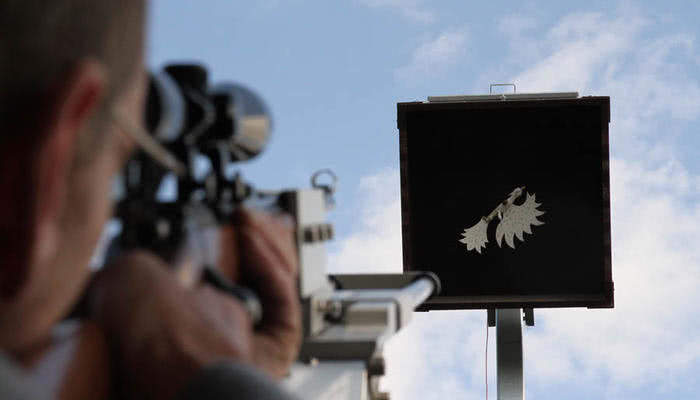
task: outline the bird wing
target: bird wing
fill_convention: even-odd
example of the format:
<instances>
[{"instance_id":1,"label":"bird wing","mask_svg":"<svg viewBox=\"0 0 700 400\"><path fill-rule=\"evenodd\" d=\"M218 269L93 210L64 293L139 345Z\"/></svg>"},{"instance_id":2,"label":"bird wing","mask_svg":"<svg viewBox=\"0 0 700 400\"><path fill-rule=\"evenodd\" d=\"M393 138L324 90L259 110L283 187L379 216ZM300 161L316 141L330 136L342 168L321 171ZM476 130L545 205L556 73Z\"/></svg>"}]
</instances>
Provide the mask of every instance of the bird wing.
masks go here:
<instances>
[{"instance_id":1,"label":"bird wing","mask_svg":"<svg viewBox=\"0 0 700 400\"><path fill-rule=\"evenodd\" d=\"M501 221L497 227L496 234L497 243L500 248L504 237L507 244L514 249L515 247L513 239L515 235L520 241L524 241L523 233L532 234L531 226L537 226L545 224L536 218L542 215L546 212L536 209L542 204L535 202L535 195L527 194L525 202L521 205L512 204L503 212Z\"/></svg>"},{"instance_id":2,"label":"bird wing","mask_svg":"<svg viewBox=\"0 0 700 400\"><path fill-rule=\"evenodd\" d=\"M467 246L467 251L476 250L480 255L482 249L488 241L487 237L487 233L488 223L483 217L479 222L470 228L465 230L462 234L463 238L459 241Z\"/></svg>"}]
</instances>

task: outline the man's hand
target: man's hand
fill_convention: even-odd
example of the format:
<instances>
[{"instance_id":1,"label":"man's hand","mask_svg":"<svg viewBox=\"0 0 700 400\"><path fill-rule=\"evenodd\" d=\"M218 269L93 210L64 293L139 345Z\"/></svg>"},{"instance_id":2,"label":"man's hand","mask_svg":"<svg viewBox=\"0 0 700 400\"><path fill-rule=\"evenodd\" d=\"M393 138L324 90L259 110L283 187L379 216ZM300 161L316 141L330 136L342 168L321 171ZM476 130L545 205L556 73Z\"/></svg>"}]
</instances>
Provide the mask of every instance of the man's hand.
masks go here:
<instances>
[{"instance_id":1,"label":"man's hand","mask_svg":"<svg viewBox=\"0 0 700 400\"><path fill-rule=\"evenodd\" d=\"M203 284L188 288L179 283L160 259L146 252L130 252L100 273L91 290L90 313L105 330L118 358L118 372L129 397L160 398L173 398L199 370L220 360L231 359L256 365L274 376L283 376L296 357L301 337L301 319L296 288L297 264L291 225L255 212L243 212L238 215L235 227L221 229L221 268L227 276L240 279L258 294L262 303L264 316L261 324L255 330L247 313L238 300Z\"/></svg>"},{"instance_id":2,"label":"man's hand","mask_svg":"<svg viewBox=\"0 0 700 400\"><path fill-rule=\"evenodd\" d=\"M287 374L289 365L296 359L301 341L301 314L297 290L298 265L295 245L293 241L293 221L289 218L276 217L253 211L244 211L237 214L235 227L227 227L221 230L221 270L234 281L240 282L254 290L258 295L263 305L263 320L256 329L253 338L254 343L252 356L256 365L277 378Z\"/></svg>"},{"instance_id":3,"label":"man's hand","mask_svg":"<svg viewBox=\"0 0 700 400\"><path fill-rule=\"evenodd\" d=\"M252 360L252 328L250 319L244 309L234 299L207 286L185 288L176 280L159 258L144 252L132 252L119 258L116 262L100 272L91 290L90 314L106 332L115 357L117 378L123 396L129 398L173 399L203 367L224 359L234 359L246 362Z\"/></svg>"}]
</instances>

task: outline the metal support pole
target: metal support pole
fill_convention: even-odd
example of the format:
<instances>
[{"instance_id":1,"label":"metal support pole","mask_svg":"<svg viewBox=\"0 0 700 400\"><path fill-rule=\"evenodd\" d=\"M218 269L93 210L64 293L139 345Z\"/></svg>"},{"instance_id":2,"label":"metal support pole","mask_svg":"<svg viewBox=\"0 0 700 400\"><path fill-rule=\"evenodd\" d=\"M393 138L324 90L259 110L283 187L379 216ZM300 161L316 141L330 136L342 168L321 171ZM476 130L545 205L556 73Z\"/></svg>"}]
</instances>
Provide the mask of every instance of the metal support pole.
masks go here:
<instances>
[{"instance_id":1,"label":"metal support pole","mask_svg":"<svg viewBox=\"0 0 700 400\"><path fill-rule=\"evenodd\" d=\"M521 309L496 309L497 361L497 396L498 400L524 400L523 354Z\"/></svg>"}]
</instances>

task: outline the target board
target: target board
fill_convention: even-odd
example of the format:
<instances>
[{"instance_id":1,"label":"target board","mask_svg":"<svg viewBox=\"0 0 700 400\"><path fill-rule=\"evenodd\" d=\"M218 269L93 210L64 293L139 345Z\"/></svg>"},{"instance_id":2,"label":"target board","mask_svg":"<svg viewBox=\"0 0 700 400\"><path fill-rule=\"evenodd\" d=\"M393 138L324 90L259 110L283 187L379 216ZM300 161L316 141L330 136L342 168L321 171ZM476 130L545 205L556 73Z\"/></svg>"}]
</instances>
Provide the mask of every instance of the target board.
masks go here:
<instances>
[{"instance_id":1,"label":"target board","mask_svg":"<svg viewBox=\"0 0 700 400\"><path fill-rule=\"evenodd\" d=\"M398 120L400 139L403 254L405 271L426 270L436 273L442 282L442 293L424 304L423 309L574 307L613 307L610 223L609 145L610 98L606 97L541 98L484 96L476 100L467 97L447 101L398 103Z\"/></svg>"}]
</instances>

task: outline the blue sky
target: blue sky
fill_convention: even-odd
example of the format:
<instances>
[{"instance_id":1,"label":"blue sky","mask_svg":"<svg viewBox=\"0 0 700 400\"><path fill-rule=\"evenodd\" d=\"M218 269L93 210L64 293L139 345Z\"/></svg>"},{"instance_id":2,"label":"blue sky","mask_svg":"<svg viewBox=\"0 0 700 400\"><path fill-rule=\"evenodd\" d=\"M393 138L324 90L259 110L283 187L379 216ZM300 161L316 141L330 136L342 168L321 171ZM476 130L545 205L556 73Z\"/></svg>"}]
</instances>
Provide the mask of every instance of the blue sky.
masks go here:
<instances>
[{"instance_id":1,"label":"blue sky","mask_svg":"<svg viewBox=\"0 0 700 400\"><path fill-rule=\"evenodd\" d=\"M331 271L397 271L401 269L400 214L396 101L424 100L428 95L485 93L493 82L515 82L521 92L578 91L583 95L611 95L611 171L613 206L613 269L617 301L615 310L537 310L535 327L525 329L527 395L531 398L591 398L688 399L697 397L700 371L700 314L697 310L700 282L700 140L697 133L700 114L700 51L698 47L700 2L558 1L489 2L398 0L305 1L301 0L211 1L159 0L152 3L149 64L155 67L172 60L197 60L208 64L214 81L234 80L250 87L265 97L275 117L274 137L262 157L240 166L245 176L262 188L305 187L312 172L331 167L340 178L336 209L330 216L340 237L331 247ZM388 375L383 385L398 399L483 398L485 312L423 313L387 347Z\"/></svg>"}]
</instances>

